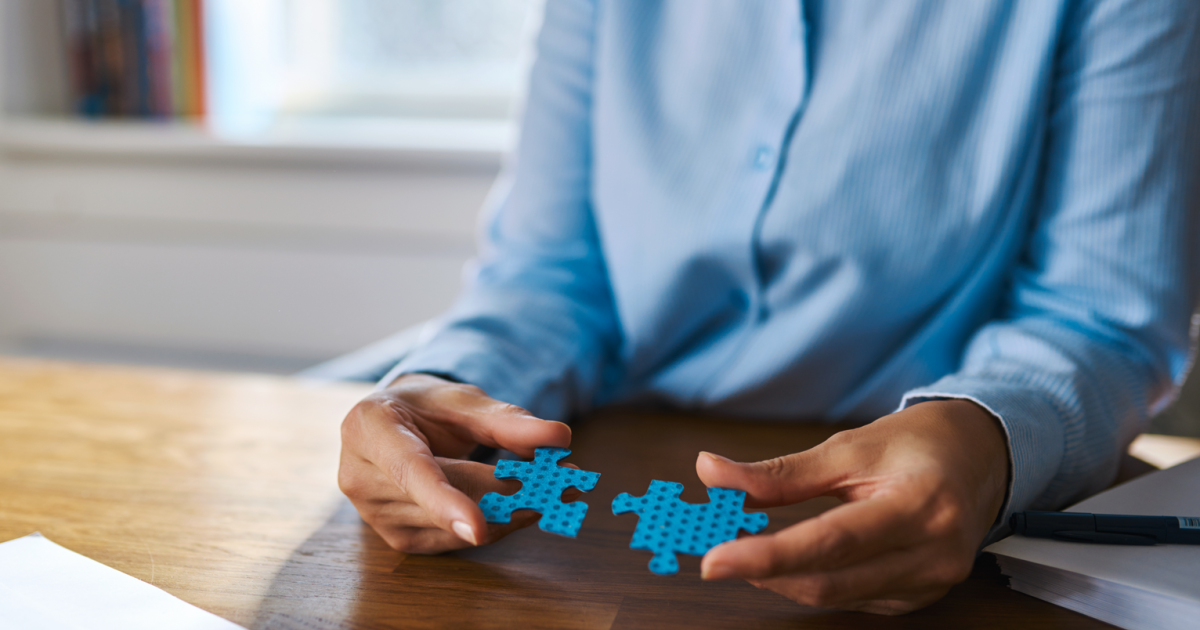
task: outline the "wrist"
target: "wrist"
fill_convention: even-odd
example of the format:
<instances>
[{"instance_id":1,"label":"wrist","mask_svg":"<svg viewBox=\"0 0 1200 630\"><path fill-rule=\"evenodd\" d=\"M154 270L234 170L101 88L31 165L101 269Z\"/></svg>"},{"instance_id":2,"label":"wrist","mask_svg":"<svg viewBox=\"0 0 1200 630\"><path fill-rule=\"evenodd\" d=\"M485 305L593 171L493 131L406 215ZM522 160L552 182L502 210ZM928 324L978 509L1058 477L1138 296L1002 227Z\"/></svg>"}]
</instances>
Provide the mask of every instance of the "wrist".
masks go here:
<instances>
[{"instance_id":1,"label":"wrist","mask_svg":"<svg viewBox=\"0 0 1200 630\"><path fill-rule=\"evenodd\" d=\"M1005 429L999 417L985 407L969 399L935 399L914 404L910 408L921 408L943 428L948 445L957 452L955 467L969 473L964 478L970 485L969 490L980 514L986 521L981 523L985 532L998 522L1007 501L1012 478L1010 447Z\"/></svg>"},{"instance_id":2,"label":"wrist","mask_svg":"<svg viewBox=\"0 0 1200 630\"><path fill-rule=\"evenodd\" d=\"M1003 517L1002 511L1007 500L1013 472L1011 468L1010 445L1001 419L985 407L973 401L967 400L954 400L962 410L965 416L967 408L973 421L977 426L980 440L988 445L984 450L987 454L983 459L987 464L988 469L982 485L987 491L985 495L992 499L984 504L989 506L986 512L990 517L986 524L988 530Z\"/></svg>"}]
</instances>

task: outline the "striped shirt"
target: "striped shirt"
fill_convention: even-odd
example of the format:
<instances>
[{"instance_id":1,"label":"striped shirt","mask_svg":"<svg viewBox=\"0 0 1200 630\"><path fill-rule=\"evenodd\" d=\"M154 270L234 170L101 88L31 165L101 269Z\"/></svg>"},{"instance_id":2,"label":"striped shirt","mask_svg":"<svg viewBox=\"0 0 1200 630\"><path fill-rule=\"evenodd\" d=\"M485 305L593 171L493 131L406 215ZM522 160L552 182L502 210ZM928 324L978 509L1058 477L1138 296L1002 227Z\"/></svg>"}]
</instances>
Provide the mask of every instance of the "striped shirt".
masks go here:
<instances>
[{"instance_id":1,"label":"striped shirt","mask_svg":"<svg viewBox=\"0 0 1200 630\"><path fill-rule=\"evenodd\" d=\"M767 2L549 0L538 42L518 150L485 215L482 253L460 298L427 340L386 378L415 371L445 373L546 418L562 418L612 402L649 401L749 418L869 420L931 397L970 399L1000 419L1009 440L1013 477L1005 511L1059 506L1110 484L1123 448L1173 395L1190 367L1200 256L1200 4L1192 0L863 0Z\"/></svg>"}]
</instances>

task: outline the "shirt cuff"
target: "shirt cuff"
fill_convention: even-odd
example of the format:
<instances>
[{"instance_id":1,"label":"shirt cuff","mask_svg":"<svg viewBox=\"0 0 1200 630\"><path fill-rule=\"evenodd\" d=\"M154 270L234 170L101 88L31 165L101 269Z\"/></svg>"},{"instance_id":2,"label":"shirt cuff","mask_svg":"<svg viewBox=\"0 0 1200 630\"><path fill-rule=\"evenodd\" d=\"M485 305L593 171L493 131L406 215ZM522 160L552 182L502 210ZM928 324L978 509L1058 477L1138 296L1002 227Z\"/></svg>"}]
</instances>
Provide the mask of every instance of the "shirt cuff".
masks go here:
<instances>
[{"instance_id":1,"label":"shirt cuff","mask_svg":"<svg viewBox=\"0 0 1200 630\"><path fill-rule=\"evenodd\" d=\"M1064 456L1064 435L1061 416L1045 395L1029 387L979 378L950 375L929 386L911 390L903 396L899 409L930 400L949 399L968 400L984 408L1000 422L1007 438L1010 475L1005 501L997 519L984 541L984 546L1009 534L1008 522L1012 513L1035 507L1037 502L1058 472Z\"/></svg>"}]
</instances>

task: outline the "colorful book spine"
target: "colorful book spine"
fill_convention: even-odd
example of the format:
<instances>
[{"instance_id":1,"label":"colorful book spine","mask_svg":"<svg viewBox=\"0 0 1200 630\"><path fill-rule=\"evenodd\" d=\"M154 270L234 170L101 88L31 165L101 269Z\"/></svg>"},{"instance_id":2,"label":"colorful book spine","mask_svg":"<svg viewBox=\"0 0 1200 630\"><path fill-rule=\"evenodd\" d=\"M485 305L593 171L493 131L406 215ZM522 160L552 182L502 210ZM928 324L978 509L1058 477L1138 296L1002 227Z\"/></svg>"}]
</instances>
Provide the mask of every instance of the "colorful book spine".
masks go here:
<instances>
[{"instance_id":1,"label":"colorful book spine","mask_svg":"<svg viewBox=\"0 0 1200 630\"><path fill-rule=\"evenodd\" d=\"M202 119L206 112L205 41L203 0L174 0L177 19L177 27L176 66L181 85L178 115L185 117L198 118Z\"/></svg>"},{"instance_id":2,"label":"colorful book spine","mask_svg":"<svg viewBox=\"0 0 1200 630\"><path fill-rule=\"evenodd\" d=\"M78 115L85 117L95 117L103 112L103 104L99 93L98 78L93 63L97 58L92 35L96 29L96 17L94 4L83 0L62 0L63 31L71 92L74 97L73 106Z\"/></svg>"},{"instance_id":3,"label":"colorful book spine","mask_svg":"<svg viewBox=\"0 0 1200 630\"><path fill-rule=\"evenodd\" d=\"M171 118L175 112L175 104L173 94L173 68L172 51L175 34L174 2L170 0L145 0L144 9L146 36L146 49L149 89L149 108L151 116L158 118Z\"/></svg>"},{"instance_id":4,"label":"colorful book spine","mask_svg":"<svg viewBox=\"0 0 1200 630\"><path fill-rule=\"evenodd\" d=\"M203 119L206 111L204 0L60 0L63 30L75 111L81 116L90 118L117 117L152 119Z\"/></svg>"}]
</instances>

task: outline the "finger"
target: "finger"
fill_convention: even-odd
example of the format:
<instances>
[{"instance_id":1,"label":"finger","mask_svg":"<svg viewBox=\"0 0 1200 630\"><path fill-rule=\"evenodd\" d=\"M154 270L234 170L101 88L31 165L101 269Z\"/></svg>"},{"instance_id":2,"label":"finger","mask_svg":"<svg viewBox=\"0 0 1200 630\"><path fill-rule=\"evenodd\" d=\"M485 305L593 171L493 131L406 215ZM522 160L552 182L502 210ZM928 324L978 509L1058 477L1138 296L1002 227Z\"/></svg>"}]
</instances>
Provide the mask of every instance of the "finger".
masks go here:
<instances>
[{"instance_id":1,"label":"finger","mask_svg":"<svg viewBox=\"0 0 1200 630\"><path fill-rule=\"evenodd\" d=\"M412 502L425 509L436 526L448 532L453 532L465 541L477 545L482 541L486 528L484 517L476 502L450 483L424 440L407 425L389 421L371 423L364 436L363 445L367 458Z\"/></svg>"},{"instance_id":2,"label":"finger","mask_svg":"<svg viewBox=\"0 0 1200 630\"><path fill-rule=\"evenodd\" d=\"M477 503L486 493L493 492L504 495L511 495L519 491L522 486L522 482L514 479L500 480L495 477L495 466L472 461L435 457L448 481Z\"/></svg>"},{"instance_id":3,"label":"finger","mask_svg":"<svg viewBox=\"0 0 1200 630\"><path fill-rule=\"evenodd\" d=\"M458 535L427 524L431 522L425 511L418 506L408 503L384 503L364 506L359 510L365 520L395 549L408 553L435 553L473 546ZM510 523L496 524L488 523L480 544L485 544L499 539L511 532L538 522L540 515L526 511L514 513ZM424 532L419 538L415 537L418 532ZM429 541L437 541L436 545Z\"/></svg>"},{"instance_id":4,"label":"finger","mask_svg":"<svg viewBox=\"0 0 1200 630\"><path fill-rule=\"evenodd\" d=\"M423 555L444 553L473 546L454 534L435 528L401 527L378 527L372 526L393 549L406 553ZM490 524L482 544L492 543L520 529L530 526L538 521L538 515L530 513L514 514L512 522L507 524Z\"/></svg>"},{"instance_id":5,"label":"finger","mask_svg":"<svg viewBox=\"0 0 1200 630\"><path fill-rule=\"evenodd\" d=\"M493 492L507 496L513 495L523 487L523 482L514 479L500 480L495 478L495 467L479 463L445 458L436 458L451 483L477 502L486 494ZM560 496L560 500L565 503L573 501L582 496L583 492L575 487L567 487Z\"/></svg>"},{"instance_id":6,"label":"finger","mask_svg":"<svg viewBox=\"0 0 1200 630\"><path fill-rule=\"evenodd\" d=\"M472 546L456 535L441 530L432 521L425 510L412 503L389 502L363 505L358 509L365 520L397 550L413 553L436 553L454 548ZM427 530L440 532L462 544L454 546L441 545L437 550L422 549L418 550L402 547L405 542L394 542L387 532L404 532L413 533L419 530ZM514 511L510 523L488 523L482 545L498 539L511 532L538 522L542 518L540 514L527 510ZM445 540L443 537L435 540Z\"/></svg>"},{"instance_id":7,"label":"finger","mask_svg":"<svg viewBox=\"0 0 1200 630\"><path fill-rule=\"evenodd\" d=\"M829 571L843 568L919 540L924 530L910 499L899 495L884 496L847 503L773 534L747 537L719 545L708 552L702 560L702 576L706 579L752 578L760 579L799 572Z\"/></svg>"},{"instance_id":8,"label":"finger","mask_svg":"<svg viewBox=\"0 0 1200 630\"><path fill-rule=\"evenodd\" d=\"M532 457L536 448L546 446L566 448L570 445L571 430L565 423L538 419L522 408L490 398L478 388L467 386L456 386L452 388L440 388L434 395L433 405L437 407L439 424L461 441L478 443L495 448L505 449L524 457Z\"/></svg>"},{"instance_id":9,"label":"finger","mask_svg":"<svg viewBox=\"0 0 1200 630\"><path fill-rule=\"evenodd\" d=\"M827 450L820 448L753 463L739 463L712 453L701 452L697 458L696 469L701 481L708 486L744 490L747 494L746 506L751 507L773 507L801 502L828 493L845 475L847 469L837 465Z\"/></svg>"},{"instance_id":10,"label":"finger","mask_svg":"<svg viewBox=\"0 0 1200 630\"><path fill-rule=\"evenodd\" d=\"M804 604L817 607L875 611L895 614L911 611L935 601L953 585L964 580L969 573L970 562L947 558L945 553L931 545L893 551L859 564L833 571L792 575L749 581L756 586L772 590Z\"/></svg>"},{"instance_id":11,"label":"finger","mask_svg":"<svg viewBox=\"0 0 1200 630\"><path fill-rule=\"evenodd\" d=\"M372 465L368 470L358 472L358 485L371 490L356 493L352 498L361 511L367 510L373 513L372 522L376 525L385 525L391 527L438 528L440 523L424 507L415 503L380 470ZM494 467L472 462L435 457L450 483L476 502L490 491L510 496L521 488L521 482L514 480L499 480L494 477Z\"/></svg>"},{"instance_id":12,"label":"finger","mask_svg":"<svg viewBox=\"0 0 1200 630\"><path fill-rule=\"evenodd\" d=\"M521 481L509 479L503 480L494 478L494 467L480 463L434 456L434 460L442 467L442 472L451 484L476 502L485 494L492 492L507 495L517 492L521 487ZM354 477L353 482L343 483L343 492L357 500L370 503L401 503L413 505L415 509L424 509L412 503L410 497L379 468L369 461L362 460L361 464L347 464L343 466L344 473L341 477ZM428 523L420 526L435 526Z\"/></svg>"}]
</instances>

